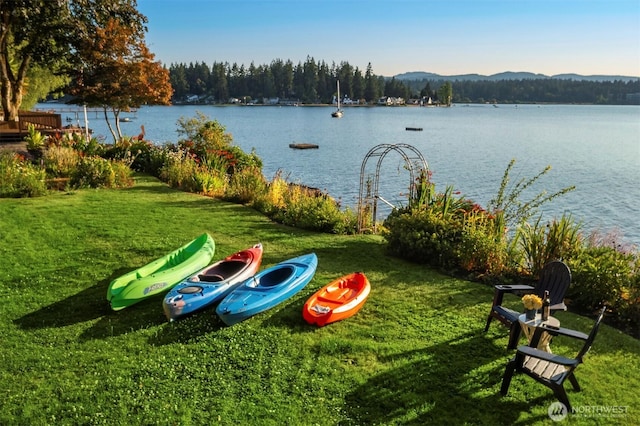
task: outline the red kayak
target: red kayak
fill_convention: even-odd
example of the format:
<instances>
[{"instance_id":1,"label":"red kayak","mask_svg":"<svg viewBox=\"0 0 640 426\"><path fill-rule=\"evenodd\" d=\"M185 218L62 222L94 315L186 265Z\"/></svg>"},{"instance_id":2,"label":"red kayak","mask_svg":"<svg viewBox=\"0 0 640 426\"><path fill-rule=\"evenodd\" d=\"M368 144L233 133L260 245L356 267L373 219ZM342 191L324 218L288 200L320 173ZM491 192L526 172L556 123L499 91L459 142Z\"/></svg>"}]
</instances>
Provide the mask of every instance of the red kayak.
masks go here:
<instances>
[{"instance_id":1,"label":"red kayak","mask_svg":"<svg viewBox=\"0 0 640 426\"><path fill-rule=\"evenodd\" d=\"M320 289L307 300L303 308L303 318L310 324L315 324L321 326L351 317L361 309L369 295L371 287L367 277L361 272L355 272L341 277L331 282Z\"/></svg>"}]
</instances>

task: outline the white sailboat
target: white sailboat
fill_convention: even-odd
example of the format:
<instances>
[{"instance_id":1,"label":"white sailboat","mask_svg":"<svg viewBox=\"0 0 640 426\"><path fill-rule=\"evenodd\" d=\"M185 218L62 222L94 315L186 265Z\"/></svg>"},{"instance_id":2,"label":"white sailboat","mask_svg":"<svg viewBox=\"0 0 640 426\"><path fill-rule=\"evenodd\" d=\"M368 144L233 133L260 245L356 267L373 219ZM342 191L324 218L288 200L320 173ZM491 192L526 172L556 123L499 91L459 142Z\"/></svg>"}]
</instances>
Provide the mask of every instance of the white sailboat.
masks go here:
<instances>
[{"instance_id":1,"label":"white sailboat","mask_svg":"<svg viewBox=\"0 0 640 426\"><path fill-rule=\"evenodd\" d=\"M336 111L332 112L331 116L335 118L340 118L343 116L343 112L340 107L340 92L339 79L337 82L337 107Z\"/></svg>"}]
</instances>

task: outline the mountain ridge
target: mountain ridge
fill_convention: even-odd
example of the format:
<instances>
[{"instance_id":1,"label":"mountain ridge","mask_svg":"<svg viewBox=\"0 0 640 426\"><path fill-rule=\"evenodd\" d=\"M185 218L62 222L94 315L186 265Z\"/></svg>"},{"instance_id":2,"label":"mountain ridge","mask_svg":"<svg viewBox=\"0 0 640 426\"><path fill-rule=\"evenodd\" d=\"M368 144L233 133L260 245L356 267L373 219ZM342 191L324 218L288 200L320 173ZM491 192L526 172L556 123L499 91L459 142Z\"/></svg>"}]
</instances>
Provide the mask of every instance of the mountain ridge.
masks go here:
<instances>
[{"instance_id":1,"label":"mountain ridge","mask_svg":"<svg viewBox=\"0 0 640 426\"><path fill-rule=\"evenodd\" d=\"M457 80L480 81L520 80L529 79L552 79L599 81L605 82L610 81L623 81L625 82L638 80L640 77L625 76L617 75L583 75L572 73L559 74L550 76L543 74L527 72L517 72L509 71L488 75L483 75L474 73L454 75L442 75L434 73L422 71L413 71L399 74L392 77L398 80L415 80L419 81L424 80L449 80L453 81Z\"/></svg>"}]
</instances>

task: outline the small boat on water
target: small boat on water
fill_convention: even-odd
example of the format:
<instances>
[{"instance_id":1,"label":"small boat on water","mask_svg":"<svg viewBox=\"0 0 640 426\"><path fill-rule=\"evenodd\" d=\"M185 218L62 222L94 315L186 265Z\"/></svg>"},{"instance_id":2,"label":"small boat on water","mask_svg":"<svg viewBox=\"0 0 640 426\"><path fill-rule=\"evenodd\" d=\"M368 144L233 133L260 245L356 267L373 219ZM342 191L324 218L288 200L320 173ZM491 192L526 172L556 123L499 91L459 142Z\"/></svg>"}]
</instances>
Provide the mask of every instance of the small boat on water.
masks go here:
<instances>
[{"instance_id":1,"label":"small boat on water","mask_svg":"<svg viewBox=\"0 0 640 426\"><path fill-rule=\"evenodd\" d=\"M107 299L110 303L112 309L117 311L132 305L152 296L167 291L183 280L209 264L214 256L215 248L215 242L209 234L204 233L187 244L156 260L146 265L125 274L111 281L107 291Z\"/></svg>"},{"instance_id":2,"label":"small boat on water","mask_svg":"<svg viewBox=\"0 0 640 426\"><path fill-rule=\"evenodd\" d=\"M421 127L406 127L405 130L408 131L421 131L424 129Z\"/></svg>"},{"instance_id":3,"label":"small boat on water","mask_svg":"<svg viewBox=\"0 0 640 426\"><path fill-rule=\"evenodd\" d=\"M167 294L163 301L163 310L168 320L172 321L209 307L222 299L244 281L257 273L262 260L263 250L262 244L257 244L252 247L235 253L213 264L206 267L174 287Z\"/></svg>"},{"instance_id":4,"label":"small boat on water","mask_svg":"<svg viewBox=\"0 0 640 426\"><path fill-rule=\"evenodd\" d=\"M331 116L335 118L340 118L343 116L343 112L341 108L340 107L340 90L339 79L337 82L337 107L336 111L332 112Z\"/></svg>"},{"instance_id":5,"label":"small boat on water","mask_svg":"<svg viewBox=\"0 0 640 426\"><path fill-rule=\"evenodd\" d=\"M363 272L355 272L341 277L324 286L309 298L304 305L302 311L303 317L308 324L315 324L321 327L327 324L342 320L350 317L356 314L362 307L366 301L369 295L371 287L369 281Z\"/></svg>"},{"instance_id":6,"label":"small boat on water","mask_svg":"<svg viewBox=\"0 0 640 426\"><path fill-rule=\"evenodd\" d=\"M230 326L247 319L257 314L265 311L285 301L300 291L311 281L317 268L318 260L315 252L284 261L262 271L245 281L222 300L216 309L216 313L224 323Z\"/></svg>"}]
</instances>

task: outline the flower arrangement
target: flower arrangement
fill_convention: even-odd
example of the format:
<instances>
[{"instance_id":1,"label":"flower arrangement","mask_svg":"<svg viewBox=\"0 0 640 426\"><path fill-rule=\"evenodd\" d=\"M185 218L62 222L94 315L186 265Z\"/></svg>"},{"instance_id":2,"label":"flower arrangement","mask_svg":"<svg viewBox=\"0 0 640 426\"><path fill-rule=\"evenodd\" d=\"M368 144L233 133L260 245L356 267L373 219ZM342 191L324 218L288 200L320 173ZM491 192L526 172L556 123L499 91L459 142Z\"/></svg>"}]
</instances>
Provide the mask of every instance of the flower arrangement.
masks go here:
<instances>
[{"instance_id":1,"label":"flower arrangement","mask_svg":"<svg viewBox=\"0 0 640 426\"><path fill-rule=\"evenodd\" d=\"M525 309L530 310L536 310L541 308L542 306L542 299L538 296L534 294L528 294L524 296L523 295L522 299Z\"/></svg>"}]
</instances>

